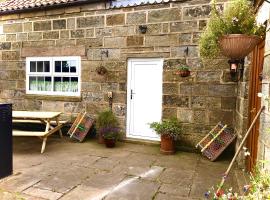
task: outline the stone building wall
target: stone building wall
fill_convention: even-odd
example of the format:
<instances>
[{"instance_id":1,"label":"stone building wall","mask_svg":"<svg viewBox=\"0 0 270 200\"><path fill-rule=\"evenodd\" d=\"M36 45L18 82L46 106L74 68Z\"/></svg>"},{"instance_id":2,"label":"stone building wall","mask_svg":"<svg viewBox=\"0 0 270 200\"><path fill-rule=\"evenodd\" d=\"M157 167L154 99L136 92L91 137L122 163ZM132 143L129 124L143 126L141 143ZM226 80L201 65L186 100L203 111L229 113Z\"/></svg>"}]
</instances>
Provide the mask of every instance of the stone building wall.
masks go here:
<instances>
[{"instance_id":1,"label":"stone building wall","mask_svg":"<svg viewBox=\"0 0 270 200\"><path fill-rule=\"evenodd\" d=\"M3 32L0 36L0 101L13 103L16 110L56 110L64 112L66 119L82 110L94 114L108 107L107 92L112 90L114 94L113 109L125 127L127 68L127 59L137 57L143 58L150 57L164 58L163 87L163 118L178 117L183 123L184 134L182 143L193 147L218 121L234 125L236 98L236 84L230 81L227 59L206 60L202 62L198 53L198 39L200 34L207 22L210 11L209 1L201 0L199 1L187 1L114 9L108 9L105 4L91 4L57 9L7 15L0 15L0 23L3 27ZM75 55L80 53L82 61L82 89L80 98L32 95L26 95L25 88L25 56L40 56L44 55L51 56ZM175 74L175 70L178 64L186 62L191 66L191 76L187 78L182 78ZM97 74L95 70L101 65L106 66L108 73L103 76ZM143 35L139 31L139 25L147 25L147 32ZM108 58L101 53L108 50ZM224 8L224 3L220 1L220 7ZM56 51L64 55L55 55Z\"/></svg>"}]
</instances>

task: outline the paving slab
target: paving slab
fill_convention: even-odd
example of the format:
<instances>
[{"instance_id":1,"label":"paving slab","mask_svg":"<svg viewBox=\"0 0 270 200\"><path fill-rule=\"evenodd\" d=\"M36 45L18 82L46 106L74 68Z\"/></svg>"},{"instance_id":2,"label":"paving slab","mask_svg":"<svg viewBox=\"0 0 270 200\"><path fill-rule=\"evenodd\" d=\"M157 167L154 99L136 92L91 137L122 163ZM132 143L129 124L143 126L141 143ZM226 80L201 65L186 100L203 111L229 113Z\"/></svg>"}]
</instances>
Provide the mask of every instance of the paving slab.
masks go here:
<instances>
[{"instance_id":1,"label":"paving slab","mask_svg":"<svg viewBox=\"0 0 270 200\"><path fill-rule=\"evenodd\" d=\"M230 161L222 158L216 162L211 162L205 158L198 154L182 152L178 151L175 155L164 155L160 154L158 145L147 145L118 142L115 148L106 148L104 145L98 144L96 140L88 140L82 143L75 142L66 137L62 139L55 135L49 138L45 153L40 155L40 149L41 141L34 138L14 137L14 174L7 178L0 180L0 200L18 200L18 195L26 200L127 200L194 200L203 199L204 193L212 187L219 183L224 172ZM235 184L235 177L232 176L227 179L230 186Z\"/></svg>"}]
</instances>

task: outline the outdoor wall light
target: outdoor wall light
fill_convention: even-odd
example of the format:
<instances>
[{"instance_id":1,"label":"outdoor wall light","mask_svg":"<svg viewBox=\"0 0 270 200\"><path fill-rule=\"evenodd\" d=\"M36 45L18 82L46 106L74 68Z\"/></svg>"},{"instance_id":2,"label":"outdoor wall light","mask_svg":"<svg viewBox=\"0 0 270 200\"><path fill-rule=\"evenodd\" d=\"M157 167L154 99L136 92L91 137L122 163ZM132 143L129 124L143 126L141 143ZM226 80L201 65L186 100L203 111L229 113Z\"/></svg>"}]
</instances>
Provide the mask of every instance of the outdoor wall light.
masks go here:
<instances>
[{"instance_id":1,"label":"outdoor wall light","mask_svg":"<svg viewBox=\"0 0 270 200\"><path fill-rule=\"evenodd\" d=\"M230 70L231 80L236 82L240 80L241 78L242 80L244 68L244 59L230 59L228 62L230 66Z\"/></svg>"},{"instance_id":2,"label":"outdoor wall light","mask_svg":"<svg viewBox=\"0 0 270 200\"><path fill-rule=\"evenodd\" d=\"M139 25L139 29L140 33L145 34L147 31L147 26L145 25Z\"/></svg>"}]
</instances>

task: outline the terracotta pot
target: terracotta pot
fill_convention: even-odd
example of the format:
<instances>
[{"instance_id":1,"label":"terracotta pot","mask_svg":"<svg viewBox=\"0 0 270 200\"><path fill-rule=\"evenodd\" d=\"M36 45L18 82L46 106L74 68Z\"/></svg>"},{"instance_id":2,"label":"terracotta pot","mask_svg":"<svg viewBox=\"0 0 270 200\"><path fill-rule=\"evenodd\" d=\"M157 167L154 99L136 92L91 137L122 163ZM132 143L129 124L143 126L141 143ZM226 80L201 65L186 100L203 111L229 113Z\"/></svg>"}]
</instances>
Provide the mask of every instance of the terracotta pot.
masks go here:
<instances>
[{"instance_id":1,"label":"terracotta pot","mask_svg":"<svg viewBox=\"0 0 270 200\"><path fill-rule=\"evenodd\" d=\"M188 70L180 70L175 74L178 74L182 77L186 77L190 75L190 71Z\"/></svg>"},{"instance_id":2,"label":"terracotta pot","mask_svg":"<svg viewBox=\"0 0 270 200\"><path fill-rule=\"evenodd\" d=\"M242 59L246 57L255 47L260 41L262 39L258 36L253 35L237 34L228 34L230 35L225 35L219 38L219 44L222 54L227 57L231 59Z\"/></svg>"},{"instance_id":3,"label":"terracotta pot","mask_svg":"<svg viewBox=\"0 0 270 200\"><path fill-rule=\"evenodd\" d=\"M99 132L98 137L98 143L100 144L104 144L104 138L103 137Z\"/></svg>"},{"instance_id":4,"label":"terracotta pot","mask_svg":"<svg viewBox=\"0 0 270 200\"><path fill-rule=\"evenodd\" d=\"M175 147L174 140L171 136L165 135L161 135L161 145L160 150L162 154L168 154L166 155L174 154L175 152Z\"/></svg>"},{"instance_id":5,"label":"terracotta pot","mask_svg":"<svg viewBox=\"0 0 270 200\"><path fill-rule=\"evenodd\" d=\"M114 139L104 139L105 144L107 148L111 148L115 147L116 140Z\"/></svg>"}]
</instances>

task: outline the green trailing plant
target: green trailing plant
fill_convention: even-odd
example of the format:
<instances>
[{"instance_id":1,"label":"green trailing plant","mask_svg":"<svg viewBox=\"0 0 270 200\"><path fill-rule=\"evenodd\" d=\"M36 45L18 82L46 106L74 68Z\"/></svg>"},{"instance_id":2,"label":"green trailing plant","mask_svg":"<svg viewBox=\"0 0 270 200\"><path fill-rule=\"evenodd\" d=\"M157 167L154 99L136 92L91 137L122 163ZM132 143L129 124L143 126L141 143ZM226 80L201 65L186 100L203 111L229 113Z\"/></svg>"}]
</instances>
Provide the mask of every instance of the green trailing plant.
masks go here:
<instances>
[{"instance_id":1,"label":"green trailing plant","mask_svg":"<svg viewBox=\"0 0 270 200\"><path fill-rule=\"evenodd\" d=\"M151 128L156 131L157 134L162 135L167 135L173 137L175 139L176 139L180 136L182 132L182 128L180 122L175 118L170 118L172 119L164 120L161 122L154 122L150 124L150 128Z\"/></svg>"},{"instance_id":2,"label":"green trailing plant","mask_svg":"<svg viewBox=\"0 0 270 200\"><path fill-rule=\"evenodd\" d=\"M212 2L210 18L208 23L205 29L200 38L199 43L200 56L207 58L212 58L216 57L220 55L220 51L218 42L220 37L223 35L234 34L239 34L254 35L264 37L265 33L265 25L256 25L256 18L254 9L251 4L251 1L245 0L231 0L227 8L223 11L220 10L217 5L216 0L213 0Z\"/></svg>"},{"instance_id":3,"label":"green trailing plant","mask_svg":"<svg viewBox=\"0 0 270 200\"><path fill-rule=\"evenodd\" d=\"M178 70L183 71L189 71L190 67L187 65L180 65L178 68Z\"/></svg>"},{"instance_id":4,"label":"green trailing plant","mask_svg":"<svg viewBox=\"0 0 270 200\"><path fill-rule=\"evenodd\" d=\"M119 125L118 121L115 115L114 114L111 110L108 110L104 111L98 114L96 125L98 129L110 127L118 127Z\"/></svg>"}]
</instances>

